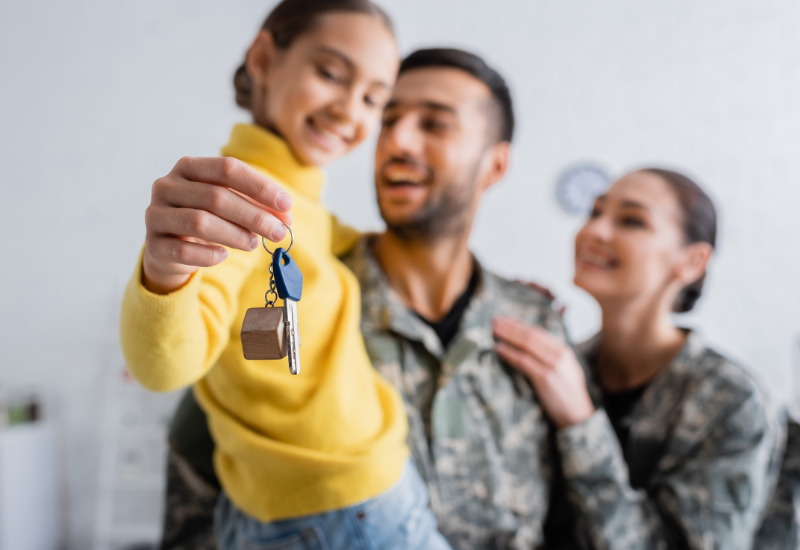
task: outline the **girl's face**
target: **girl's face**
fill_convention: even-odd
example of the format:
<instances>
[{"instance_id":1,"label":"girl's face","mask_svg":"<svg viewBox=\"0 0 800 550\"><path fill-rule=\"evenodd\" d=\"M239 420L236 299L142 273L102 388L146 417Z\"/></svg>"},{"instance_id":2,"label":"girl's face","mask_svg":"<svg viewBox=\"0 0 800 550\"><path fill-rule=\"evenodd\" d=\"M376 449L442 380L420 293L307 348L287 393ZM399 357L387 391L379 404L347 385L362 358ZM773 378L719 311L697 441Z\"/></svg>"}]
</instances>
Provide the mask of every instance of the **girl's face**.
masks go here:
<instances>
[{"instance_id":1,"label":"girl's face","mask_svg":"<svg viewBox=\"0 0 800 550\"><path fill-rule=\"evenodd\" d=\"M682 224L682 213L676 194L660 176L644 172L634 172L615 182L604 195L596 199L593 212L575 238L575 270L574 283L588 292L602 305L611 301L619 303L639 299L649 303L656 301L670 307L682 287L696 280L704 273L711 247L706 243L686 244Z\"/></svg>"},{"instance_id":2,"label":"girl's face","mask_svg":"<svg viewBox=\"0 0 800 550\"><path fill-rule=\"evenodd\" d=\"M247 55L247 69L253 83L252 108L255 122L274 131L284 138L300 161L308 165L325 165L343 156L359 145L379 123L383 107L390 98L399 64L399 56L395 40L391 32L378 17L356 13L331 13L320 16L313 27L299 36L285 49L276 48L271 33L262 30Z\"/></svg>"}]
</instances>

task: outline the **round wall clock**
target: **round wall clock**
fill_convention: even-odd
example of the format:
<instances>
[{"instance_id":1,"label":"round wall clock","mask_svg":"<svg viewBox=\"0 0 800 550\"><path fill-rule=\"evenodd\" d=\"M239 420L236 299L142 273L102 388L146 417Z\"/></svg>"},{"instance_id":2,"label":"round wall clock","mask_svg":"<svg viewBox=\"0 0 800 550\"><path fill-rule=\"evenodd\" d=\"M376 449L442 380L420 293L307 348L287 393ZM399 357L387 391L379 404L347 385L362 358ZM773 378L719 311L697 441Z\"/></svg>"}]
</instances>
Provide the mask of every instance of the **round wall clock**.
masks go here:
<instances>
[{"instance_id":1,"label":"round wall clock","mask_svg":"<svg viewBox=\"0 0 800 550\"><path fill-rule=\"evenodd\" d=\"M566 212L576 215L585 215L591 212L595 198L605 192L610 184L610 178L606 170L598 165L590 163L581 163L570 166L562 172L557 181L556 191L559 204Z\"/></svg>"}]
</instances>

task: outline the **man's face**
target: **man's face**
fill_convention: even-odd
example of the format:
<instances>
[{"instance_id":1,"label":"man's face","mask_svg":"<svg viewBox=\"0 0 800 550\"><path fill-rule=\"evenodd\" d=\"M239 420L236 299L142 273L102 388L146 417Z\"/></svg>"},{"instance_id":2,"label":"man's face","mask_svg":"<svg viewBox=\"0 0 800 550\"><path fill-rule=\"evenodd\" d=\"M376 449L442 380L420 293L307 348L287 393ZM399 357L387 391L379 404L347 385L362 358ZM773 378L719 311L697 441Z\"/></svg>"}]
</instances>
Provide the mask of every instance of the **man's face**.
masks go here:
<instances>
[{"instance_id":1,"label":"man's face","mask_svg":"<svg viewBox=\"0 0 800 550\"><path fill-rule=\"evenodd\" d=\"M487 152L495 142L495 127L489 125L489 113L493 112L491 92L486 85L466 72L454 68L428 67L406 71L399 77L394 93L384 112L375 156L375 184L380 212L390 231L409 238L433 238L468 230L482 190L481 181L488 169Z\"/></svg>"}]
</instances>

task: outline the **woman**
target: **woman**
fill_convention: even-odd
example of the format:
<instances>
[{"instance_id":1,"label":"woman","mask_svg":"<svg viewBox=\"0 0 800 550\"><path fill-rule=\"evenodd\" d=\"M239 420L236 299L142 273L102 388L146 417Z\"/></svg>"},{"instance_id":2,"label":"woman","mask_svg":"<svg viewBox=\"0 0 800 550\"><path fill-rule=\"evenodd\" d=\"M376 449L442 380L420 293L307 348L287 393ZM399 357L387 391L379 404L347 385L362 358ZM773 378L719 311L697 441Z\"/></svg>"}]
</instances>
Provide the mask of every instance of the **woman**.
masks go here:
<instances>
[{"instance_id":1,"label":"woman","mask_svg":"<svg viewBox=\"0 0 800 550\"><path fill-rule=\"evenodd\" d=\"M540 329L502 318L495 321L498 355L528 376L557 432L556 439L568 494L584 546L592 548L748 549L774 482L774 458L780 437L777 424L756 384L739 366L704 345L696 332L673 325L672 313L690 311L701 293L707 265L716 242L716 212L710 199L694 182L679 173L647 168L624 176L596 201L592 214L575 238L575 284L596 298L602 310L601 332L579 348L589 368L588 380L573 352Z\"/></svg>"},{"instance_id":2,"label":"woman","mask_svg":"<svg viewBox=\"0 0 800 550\"><path fill-rule=\"evenodd\" d=\"M253 42L236 79L237 101L252 112L253 125L236 125L220 159L181 159L169 175L156 181L146 215L147 237L142 257L126 290L121 317L121 341L130 371L145 387L162 392L193 384L195 396L207 415L216 446L214 468L224 489L216 512L216 536L221 549L318 547L343 548L447 548L428 507L425 487L408 458L405 411L398 393L372 369L359 330L359 291L356 279L332 254L355 236L341 229L319 201L324 180L320 168L352 151L377 126L395 80L400 58L387 15L368 0L284 0L274 9ZM298 312L303 373L291 377L286 361L246 361L239 332L246 309L263 305L272 258L260 249L259 236L280 242L293 218L294 245L290 253L305 276Z\"/></svg>"}]
</instances>

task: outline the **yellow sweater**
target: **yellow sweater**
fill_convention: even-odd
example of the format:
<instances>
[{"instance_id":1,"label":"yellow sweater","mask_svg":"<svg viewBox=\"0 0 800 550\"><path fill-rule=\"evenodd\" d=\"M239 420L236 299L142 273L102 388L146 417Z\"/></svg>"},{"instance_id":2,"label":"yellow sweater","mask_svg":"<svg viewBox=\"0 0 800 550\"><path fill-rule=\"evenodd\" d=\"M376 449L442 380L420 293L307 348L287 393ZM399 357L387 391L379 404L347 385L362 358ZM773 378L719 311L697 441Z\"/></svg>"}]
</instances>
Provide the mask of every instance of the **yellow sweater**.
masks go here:
<instances>
[{"instance_id":1,"label":"yellow sweater","mask_svg":"<svg viewBox=\"0 0 800 550\"><path fill-rule=\"evenodd\" d=\"M319 201L324 179L320 169L300 165L284 141L264 129L250 125L236 125L222 155L239 158L281 185L292 196L295 244L290 253L304 275L303 297L298 304L302 374L291 376L286 359L275 361L248 361L243 358L240 331L246 309L264 306L264 295L269 283L269 255L260 247L251 253L233 250L221 265L198 270L183 287L167 295L156 295L143 288L141 258L126 289L121 312L121 343L130 371L146 388L164 392L194 383L194 392L209 418L210 429L217 444L215 467L225 491L237 506L260 521L271 521L345 507L375 496L397 482L408 453L405 443L406 417L399 394L371 367L359 329L360 291L355 277L331 252L346 242L347 234Z\"/></svg>"}]
</instances>

